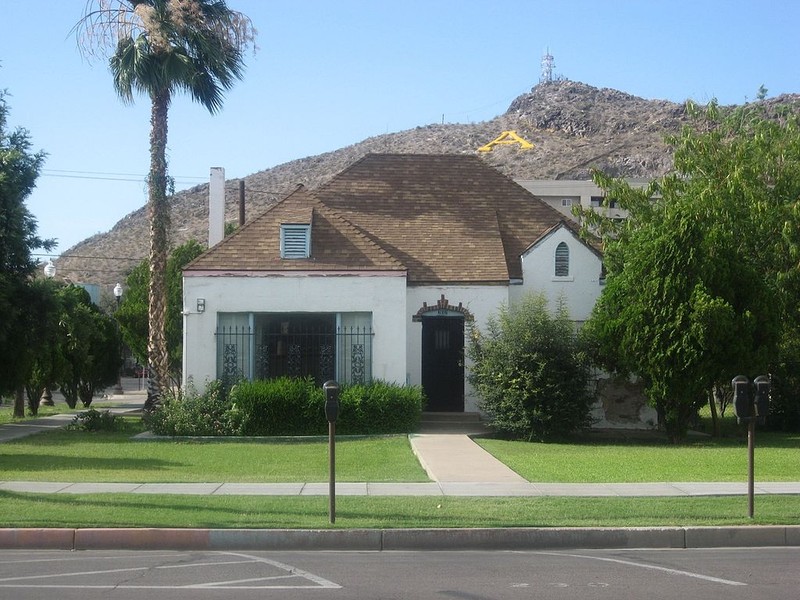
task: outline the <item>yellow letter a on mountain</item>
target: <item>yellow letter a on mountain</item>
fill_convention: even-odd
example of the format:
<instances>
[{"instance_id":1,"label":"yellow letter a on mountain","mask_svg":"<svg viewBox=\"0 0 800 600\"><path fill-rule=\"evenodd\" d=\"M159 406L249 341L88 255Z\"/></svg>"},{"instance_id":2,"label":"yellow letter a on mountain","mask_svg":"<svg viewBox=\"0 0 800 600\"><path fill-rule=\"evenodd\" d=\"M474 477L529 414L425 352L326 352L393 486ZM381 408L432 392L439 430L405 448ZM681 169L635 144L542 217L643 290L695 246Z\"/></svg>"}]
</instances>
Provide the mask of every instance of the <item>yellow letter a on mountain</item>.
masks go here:
<instances>
[{"instance_id":1,"label":"yellow letter a on mountain","mask_svg":"<svg viewBox=\"0 0 800 600\"><path fill-rule=\"evenodd\" d=\"M494 146L501 145L518 144L521 149L530 149L534 147L533 144L522 138L514 131L504 131L494 140L479 148L478 149L479 152L489 152L493 150Z\"/></svg>"}]
</instances>

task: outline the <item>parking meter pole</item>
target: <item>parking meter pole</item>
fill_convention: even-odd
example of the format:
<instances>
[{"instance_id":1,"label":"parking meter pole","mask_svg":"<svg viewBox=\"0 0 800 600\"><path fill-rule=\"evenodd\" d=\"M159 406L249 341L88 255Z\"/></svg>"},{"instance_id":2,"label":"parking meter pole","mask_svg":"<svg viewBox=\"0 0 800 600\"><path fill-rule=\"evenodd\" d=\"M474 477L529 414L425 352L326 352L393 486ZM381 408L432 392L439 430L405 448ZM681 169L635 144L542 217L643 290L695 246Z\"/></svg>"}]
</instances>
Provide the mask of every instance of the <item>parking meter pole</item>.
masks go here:
<instances>
[{"instance_id":1,"label":"parking meter pole","mask_svg":"<svg viewBox=\"0 0 800 600\"><path fill-rule=\"evenodd\" d=\"M748 425L748 515L750 519L754 519L754 470L755 418L750 418Z\"/></svg>"},{"instance_id":2,"label":"parking meter pole","mask_svg":"<svg viewBox=\"0 0 800 600\"><path fill-rule=\"evenodd\" d=\"M335 423L338 416L339 408L339 396L340 386L336 381L328 380L323 385L323 389L325 397L325 415L329 425L329 519L331 524L335 523Z\"/></svg>"},{"instance_id":3,"label":"parking meter pole","mask_svg":"<svg viewBox=\"0 0 800 600\"><path fill-rule=\"evenodd\" d=\"M335 422L329 422L329 520L331 524L335 523L335 438Z\"/></svg>"}]
</instances>

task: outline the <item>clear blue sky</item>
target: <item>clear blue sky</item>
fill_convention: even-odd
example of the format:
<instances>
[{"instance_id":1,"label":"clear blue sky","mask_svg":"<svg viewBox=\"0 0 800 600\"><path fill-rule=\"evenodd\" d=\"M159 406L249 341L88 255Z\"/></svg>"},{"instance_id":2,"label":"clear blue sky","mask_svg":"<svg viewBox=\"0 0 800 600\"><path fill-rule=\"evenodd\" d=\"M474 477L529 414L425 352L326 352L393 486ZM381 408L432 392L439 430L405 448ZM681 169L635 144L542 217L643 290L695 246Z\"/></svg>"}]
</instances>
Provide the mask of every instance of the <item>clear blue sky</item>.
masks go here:
<instances>
[{"instance_id":1,"label":"clear blue sky","mask_svg":"<svg viewBox=\"0 0 800 600\"><path fill-rule=\"evenodd\" d=\"M478 122L503 113L512 100L538 83L541 57L548 48L555 58L556 72L571 80L619 90L649 99L719 101L727 105L752 100L763 83L771 96L798 92L800 3L796 0L549 0L228 0L229 6L250 16L259 32L257 55L248 57L245 77L228 94L223 111L214 117L185 97L175 97L170 114L169 151L170 169L179 190L207 181L210 166L224 166L229 179L247 175L288 161L333 150L375 135L441 122ZM0 38L0 87L9 91L10 125L28 128L35 149L49 153L41 177L26 205L38 220L40 236L58 238L60 253L92 234L109 230L118 220L147 203L144 181L148 166L149 101L140 96L133 105L124 105L116 98L106 64L82 60L70 31L84 11L85 0L1 0L3 26ZM111 173L122 173L127 181L110 181Z\"/></svg>"}]
</instances>

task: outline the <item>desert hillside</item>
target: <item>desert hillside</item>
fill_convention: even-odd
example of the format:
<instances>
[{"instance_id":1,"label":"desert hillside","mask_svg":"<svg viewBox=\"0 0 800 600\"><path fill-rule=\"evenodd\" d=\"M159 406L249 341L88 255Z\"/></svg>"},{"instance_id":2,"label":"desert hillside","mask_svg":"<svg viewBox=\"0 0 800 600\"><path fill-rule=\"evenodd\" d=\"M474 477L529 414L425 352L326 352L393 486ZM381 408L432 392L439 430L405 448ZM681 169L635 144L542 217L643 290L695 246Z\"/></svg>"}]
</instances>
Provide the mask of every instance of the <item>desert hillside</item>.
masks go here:
<instances>
[{"instance_id":1,"label":"desert hillside","mask_svg":"<svg viewBox=\"0 0 800 600\"><path fill-rule=\"evenodd\" d=\"M665 134L676 133L685 121L685 106L666 101L642 99L616 90L595 88L578 82L555 81L534 87L530 92L515 99L504 114L480 123L431 125L369 138L338 150L289 162L245 177L247 219L257 215L301 183L313 189L367 153L477 153L479 147L493 140L503 131L512 130L535 145L532 150L520 150L516 145L496 146L492 152L479 154L490 164L514 179L588 179L591 168L597 168L615 176L651 178L665 174L671 167L671 153L664 141ZM146 208L142 208L121 219L110 231L92 236L63 253L57 262L59 274L72 281L110 286L123 279L135 262L121 259L147 256L148 236ZM193 238L203 243L207 240L208 186L204 184L175 194L171 201L172 221L172 242L176 245ZM239 180L229 180L226 185L226 212L228 221L238 222ZM774 104L800 102L800 97L793 95L770 100Z\"/></svg>"}]
</instances>

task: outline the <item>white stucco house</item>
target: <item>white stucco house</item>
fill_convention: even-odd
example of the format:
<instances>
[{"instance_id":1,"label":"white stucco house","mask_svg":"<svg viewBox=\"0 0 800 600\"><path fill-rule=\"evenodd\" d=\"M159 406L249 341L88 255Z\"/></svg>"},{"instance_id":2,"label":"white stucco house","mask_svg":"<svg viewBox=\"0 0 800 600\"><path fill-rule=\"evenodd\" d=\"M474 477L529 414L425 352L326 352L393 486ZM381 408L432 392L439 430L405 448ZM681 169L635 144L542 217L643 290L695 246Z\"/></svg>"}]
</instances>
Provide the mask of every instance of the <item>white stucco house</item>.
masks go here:
<instances>
[{"instance_id":1,"label":"white stucco house","mask_svg":"<svg viewBox=\"0 0 800 600\"><path fill-rule=\"evenodd\" d=\"M319 381L361 382L377 379L423 386L429 401L427 411L478 412L478 400L465 378L470 365L464 359L465 325L472 321L480 328L503 305L512 305L528 292L543 292L554 302L563 297L574 321L587 319L602 287L602 265L599 251L579 237L576 224L476 156L369 154L312 192L302 187L197 258L184 270L184 381L202 389L206 381L227 377L266 378L282 375L312 375Z\"/></svg>"}]
</instances>

